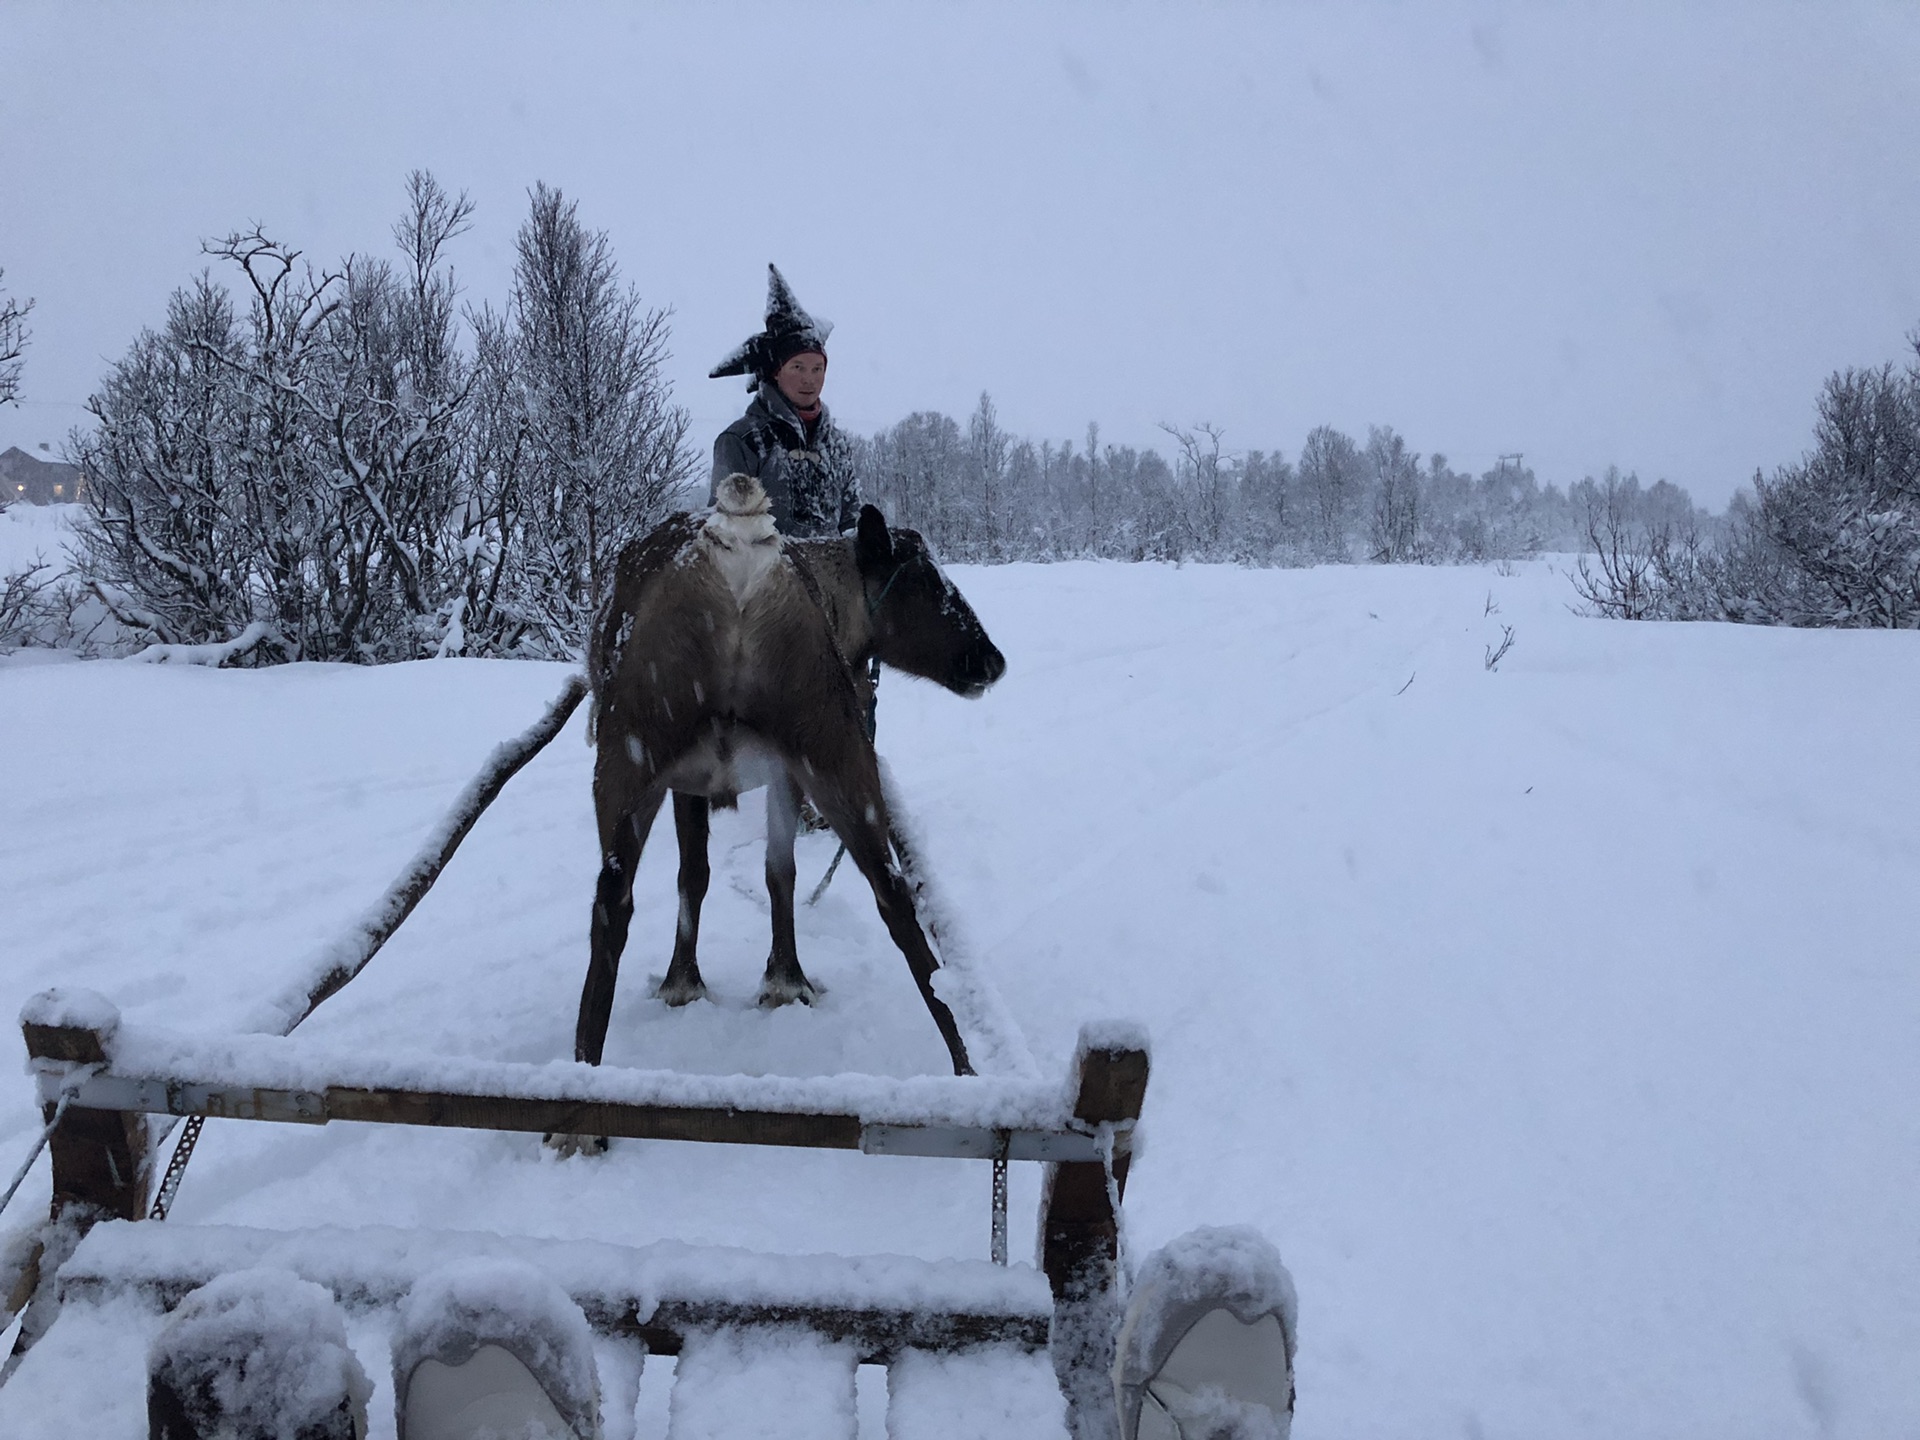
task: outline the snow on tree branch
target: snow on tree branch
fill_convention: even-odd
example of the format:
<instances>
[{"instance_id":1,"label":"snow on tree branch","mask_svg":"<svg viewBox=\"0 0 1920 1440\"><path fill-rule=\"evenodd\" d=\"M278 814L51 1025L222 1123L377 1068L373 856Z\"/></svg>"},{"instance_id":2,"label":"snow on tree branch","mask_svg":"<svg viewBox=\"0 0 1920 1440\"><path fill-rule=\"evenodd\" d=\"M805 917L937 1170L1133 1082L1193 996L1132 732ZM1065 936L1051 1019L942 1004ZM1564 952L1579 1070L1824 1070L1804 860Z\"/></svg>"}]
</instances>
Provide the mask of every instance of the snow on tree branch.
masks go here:
<instances>
[{"instance_id":1,"label":"snow on tree branch","mask_svg":"<svg viewBox=\"0 0 1920 1440\"><path fill-rule=\"evenodd\" d=\"M18 402L25 347L30 335L24 323L33 308L33 301L19 302L0 288L0 405ZM4 281L4 270L0 270L0 281Z\"/></svg>"}]
</instances>

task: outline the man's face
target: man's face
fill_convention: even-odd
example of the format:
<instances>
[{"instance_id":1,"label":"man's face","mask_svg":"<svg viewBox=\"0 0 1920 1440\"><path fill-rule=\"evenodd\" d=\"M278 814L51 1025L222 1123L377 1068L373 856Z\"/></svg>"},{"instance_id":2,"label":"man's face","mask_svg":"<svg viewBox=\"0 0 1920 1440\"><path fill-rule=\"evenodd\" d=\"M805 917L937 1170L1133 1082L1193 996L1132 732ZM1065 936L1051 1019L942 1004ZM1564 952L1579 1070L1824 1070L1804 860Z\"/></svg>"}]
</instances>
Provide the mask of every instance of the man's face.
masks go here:
<instances>
[{"instance_id":1,"label":"man's face","mask_svg":"<svg viewBox=\"0 0 1920 1440\"><path fill-rule=\"evenodd\" d=\"M810 410L818 403L827 369L827 361L824 355L813 352L804 352L789 358L776 374L775 381L782 395L798 410Z\"/></svg>"}]
</instances>

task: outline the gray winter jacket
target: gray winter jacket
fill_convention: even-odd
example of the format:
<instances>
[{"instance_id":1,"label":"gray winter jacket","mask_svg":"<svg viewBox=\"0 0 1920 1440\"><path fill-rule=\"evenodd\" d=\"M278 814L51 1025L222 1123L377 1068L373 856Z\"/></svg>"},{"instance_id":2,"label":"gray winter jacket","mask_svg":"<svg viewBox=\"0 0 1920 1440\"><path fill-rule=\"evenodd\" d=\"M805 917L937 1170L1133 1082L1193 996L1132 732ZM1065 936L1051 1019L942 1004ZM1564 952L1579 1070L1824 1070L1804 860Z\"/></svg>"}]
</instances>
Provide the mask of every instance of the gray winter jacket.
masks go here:
<instances>
[{"instance_id":1,"label":"gray winter jacket","mask_svg":"<svg viewBox=\"0 0 1920 1440\"><path fill-rule=\"evenodd\" d=\"M809 440L807 428L775 385L768 381L760 386L745 415L716 437L709 504L720 481L735 472L757 477L770 499L775 523L784 534L795 536L831 536L857 526L860 501L851 450L823 407Z\"/></svg>"}]
</instances>

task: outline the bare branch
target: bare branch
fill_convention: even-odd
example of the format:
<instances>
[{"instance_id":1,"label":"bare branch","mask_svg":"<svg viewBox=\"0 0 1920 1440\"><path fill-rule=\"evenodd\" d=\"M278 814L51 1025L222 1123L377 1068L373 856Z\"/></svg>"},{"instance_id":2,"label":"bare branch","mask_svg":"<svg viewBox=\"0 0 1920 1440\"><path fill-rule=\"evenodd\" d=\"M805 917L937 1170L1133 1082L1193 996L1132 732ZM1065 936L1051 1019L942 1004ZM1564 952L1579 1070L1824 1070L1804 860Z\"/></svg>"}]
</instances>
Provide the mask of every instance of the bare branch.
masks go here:
<instances>
[{"instance_id":1,"label":"bare branch","mask_svg":"<svg viewBox=\"0 0 1920 1440\"><path fill-rule=\"evenodd\" d=\"M0 406L19 401L24 352L31 335L24 322L34 307L34 300L17 301L0 290ZM0 270L0 280L4 280L4 270Z\"/></svg>"},{"instance_id":2,"label":"bare branch","mask_svg":"<svg viewBox=\"0 0 1920 1440\"><path fill-rule=\"evenodd\" d=\"M1491 645L1486 647L1484 668L1489 671L1496 671L1499 663L1507 655L1514 643L1514 631L1512 626L1502 624L1501 628L1503 633L1503 638L1497 648Z\"/></svg>"}]
</instances>

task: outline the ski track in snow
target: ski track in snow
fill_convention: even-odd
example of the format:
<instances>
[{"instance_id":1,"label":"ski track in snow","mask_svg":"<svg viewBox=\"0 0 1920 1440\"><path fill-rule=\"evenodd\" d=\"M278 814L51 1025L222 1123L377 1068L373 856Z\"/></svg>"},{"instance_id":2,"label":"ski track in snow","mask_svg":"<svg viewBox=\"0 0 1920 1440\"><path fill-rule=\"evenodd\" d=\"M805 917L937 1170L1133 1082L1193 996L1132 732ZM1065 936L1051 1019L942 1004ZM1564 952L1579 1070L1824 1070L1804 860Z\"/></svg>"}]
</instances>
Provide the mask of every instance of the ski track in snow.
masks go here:
<instances>
[{"instance_id":1,"label":"ski track in snow","mask_svg":"<svg viewBox=\"0 0 1920 1440\"><path fill-rule=\"evenodd\" d=\"M1571 616L1566 576L1540 561L1504 577L1482 569L1015 566L954 572L1011 662L1006 680L977 704L892 675L880 689L880 738L980 966L1025 1028L1044 1075L1061 1074L1083 1019L1138 1017L1154 1034L1154 1071L1127 1211L1134 1255L1196 1224L1255 1223L1278 1243L1300 1285L1299 1436L1884 1436L1920 1426L1920 1070L1915 932L1920 635L1613 624ZM102 990L133 1020L187 1029L228 1029L381 891L495 743L531 724L562 680L559 667L462 661L241 672L31 658L0 661L0 998L60 983ZM984 1257L989 1232L987 1167L933 1160L626 1142L605 1159L554 1160L532 1137L339 1125L318 1129L212 1122L178 1198L177 1220L245 1225L391 1224L641 1243L660 1238L788 1251ZM538 1062L569 1054L595 864L583 719L577 718L484 816L436 888L367 971L301 1031L336 1045ZM749 1073L941 1073L945 1054L856 873L799 914L801 959L827 987L821 1005L762 1014L750 1004L768 948L757 796L715 819L702 963L720 1003L670 1012L646 995L673 934L673 840L664 814L645 852L608 1062ZM0 1088L0 1155L9 1169L40 1125L25 1077ZM1014 1168L1015 1258L1030 1241L1038 1172ZM803 894L833 854L828 835L799 842ZM1517 638L1496 674L1482 665L1504 622ZM45 1161L17 1206L44 1204Z\"/></svg>"}]
</instances>

